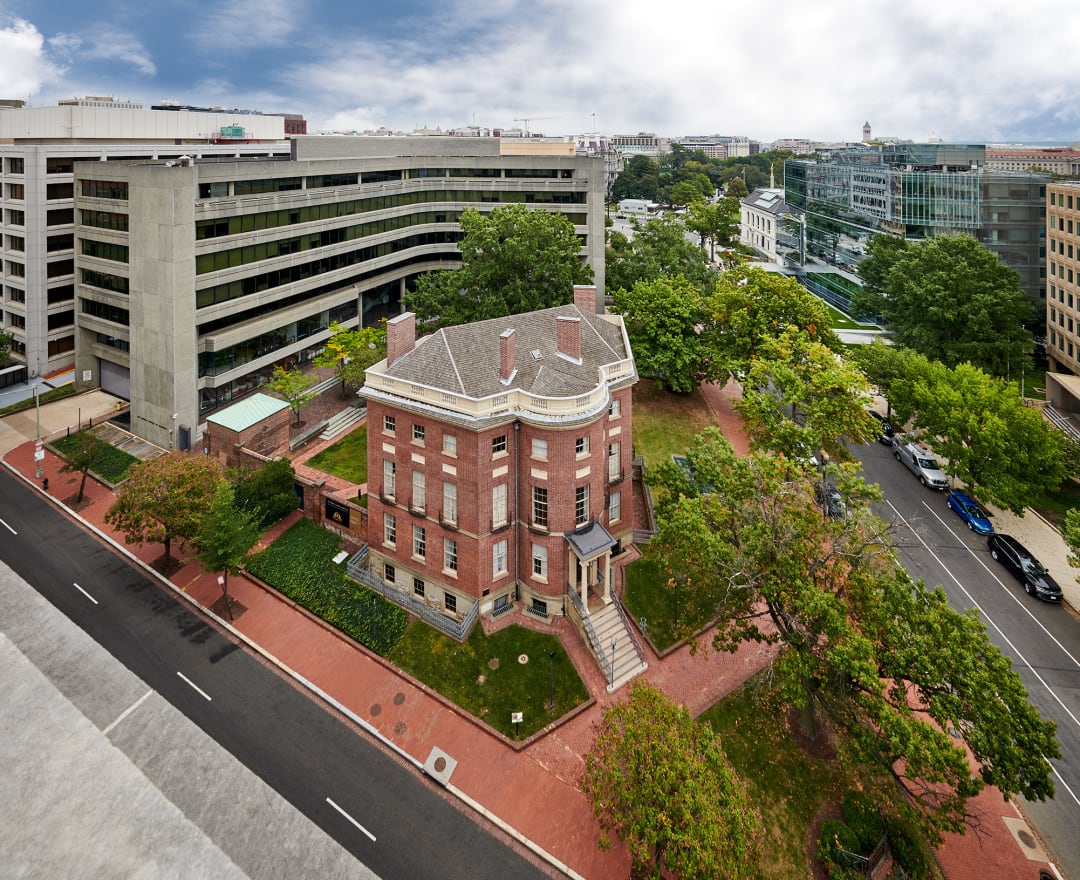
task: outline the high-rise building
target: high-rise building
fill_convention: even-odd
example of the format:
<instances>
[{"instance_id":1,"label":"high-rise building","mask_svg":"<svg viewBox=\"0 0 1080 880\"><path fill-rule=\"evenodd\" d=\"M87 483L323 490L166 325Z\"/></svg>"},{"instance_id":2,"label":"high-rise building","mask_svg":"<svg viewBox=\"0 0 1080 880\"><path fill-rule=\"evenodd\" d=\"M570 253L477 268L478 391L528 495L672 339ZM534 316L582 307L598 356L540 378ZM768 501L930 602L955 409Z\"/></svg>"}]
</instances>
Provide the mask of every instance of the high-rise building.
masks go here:
<instances>
[{"instance_id":1,"label":"high-rise building","mask_svg":"<svg viewBox=\"0 0 1080 880\"><path fill-rule=\"evenodd\" d=\"M508 143L495 138L310 136L295 139L290 160L77 163L74 182L76 296L76 383L100 387L131 401L131 430L161 445L193 446L207 414L264 384L276 365L303 364L321 350L335 321L349 328L399 314L404 293L421 273L459 266L460 214L467 208L486 210L512 202L567 216L575 228L602 295L604 276L604 160L575 154L574 144L530 146L530 140Z\"/></svg>"},{"instance_id":2,"label":"high-rise building","mask_svg":"<svg viewBox=\"0 0 1080 880\"><path fill-rule=\"evenodd\" d=\"M72 367L75 354L75 252L89 246L77 238L74 199L74 166L76 162L108 163L137 160L176 161L184 154L199 159L213 157L285 157L290 149L284 137L282 116L244 116L241 120L219 114L158 112L102 96L63 101L60 106L27 108L18 102L0 102L0 327L13 334L12 357L26 367L28 379ZM221 128L241 129L242 138L221 138Z\"/></svg>"}]
</instances>

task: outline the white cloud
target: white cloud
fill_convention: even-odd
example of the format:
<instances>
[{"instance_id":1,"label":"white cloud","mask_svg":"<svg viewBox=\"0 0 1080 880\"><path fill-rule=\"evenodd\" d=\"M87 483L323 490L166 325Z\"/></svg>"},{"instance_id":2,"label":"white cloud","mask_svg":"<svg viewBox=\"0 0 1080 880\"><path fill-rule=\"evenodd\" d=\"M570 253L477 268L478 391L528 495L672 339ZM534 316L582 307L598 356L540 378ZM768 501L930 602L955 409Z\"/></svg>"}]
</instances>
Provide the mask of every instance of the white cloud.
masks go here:
<instances>
[{"instance_id":1,"label":"white cloud","mask_svg":"<svg viewBox=\"0 0 1080 880\"><path fill-rule=\"evenodd\" d=\"M230 51L283 46L299 25L307 19L305 4L287 0L226 0L211 11L199 16L199 25L194 38L197 48Z\"/></svg>"},{"instance_id":2,"label":"white cloud","mask_svg":"<svg viewBox=\"0 0 1080 880\"><path fill-rule=\"evenodd\" d=\"M44 39L32 23L18 19L0 28L0 81L3 85L4 92L2 98L25 98L39 92L44 84L58 77L62 72L50 62L45 53Z\"/></svg>"},{"instance_id":3,"label":"white cloud","mask_svg":"<svg viewBox=\"0 0 1080 880\"><path fill-rule=\"evenodd\" d=\"M73 61L115 61L131 65L140 75L155 76L157 68L149 52L138 38L132 33L106 25L97 25L86 29L82 34L61 33L49 39L49 47L58 54Z\"/></svg>"}]
</instances>

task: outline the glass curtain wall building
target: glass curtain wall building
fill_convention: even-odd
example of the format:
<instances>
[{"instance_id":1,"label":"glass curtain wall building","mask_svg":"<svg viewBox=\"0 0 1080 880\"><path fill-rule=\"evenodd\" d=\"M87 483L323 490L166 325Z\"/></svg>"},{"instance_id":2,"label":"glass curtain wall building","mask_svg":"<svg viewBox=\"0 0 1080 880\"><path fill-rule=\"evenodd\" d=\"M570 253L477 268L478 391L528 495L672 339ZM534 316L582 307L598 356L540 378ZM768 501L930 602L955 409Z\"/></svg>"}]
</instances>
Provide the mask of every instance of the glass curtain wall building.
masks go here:
<instances>
[{"instance_id":1,"label":"glass curtain wall building","mask_svg":"<svg viewBox=\"0 0 1080 880\"><path fill-rule=\"evenodd\" d=\"M1020 287L1037 303L1045 302L1045 194L1049 176L1035 173L986 170L984 146L974 145L903 144L880 146L861 146L840 150L819 161L792 159L785 162L785 199L796 213L788 217L783 238L789 247L785 260L794 266L816 261L841 267L856 267L865 254L865 245L871 236L884 232L917 241L939 235L965 233L978 239L1020 275Z\"/></svg>"}]
</instances>

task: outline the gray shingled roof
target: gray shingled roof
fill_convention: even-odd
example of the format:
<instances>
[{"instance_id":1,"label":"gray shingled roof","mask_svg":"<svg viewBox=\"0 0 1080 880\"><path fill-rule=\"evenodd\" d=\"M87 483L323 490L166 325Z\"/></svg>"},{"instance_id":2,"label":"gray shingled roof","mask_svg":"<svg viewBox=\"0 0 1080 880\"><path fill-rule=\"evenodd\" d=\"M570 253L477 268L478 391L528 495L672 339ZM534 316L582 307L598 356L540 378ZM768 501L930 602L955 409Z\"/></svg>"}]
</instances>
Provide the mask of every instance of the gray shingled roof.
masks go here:
<instances>
[{"instance_id":1,"label":"gray shingled roof","mask_svg":"<svg viewBox=\"0 0 1080 880\"><path fill-rule=\"evenodd\" d=\"M568 397L586 393L597 386L599 366L629 357L620 326L571 304L542 310L445 328L419 340L413 350L401 357L384 372L391 377L477 398L502 393L512 387L543 396ZM581 318L581 365L575 364L557 354L557 320L559 316ZM500 335L507 329L515 329L515 365L518 372L507 386L500 381Z\"/></svg>"},{"instance_id":2,"label":"gray shingled roof","mask_svg":"<svg viewBox=\"0 0 1080 880\"><path fill-rule=\"evenodd\" d=\"M781 191L763 188L758 188L742 199L742 203L760 210L777 215L789 212L789 208Z\"/></svg>"}]
</instances>

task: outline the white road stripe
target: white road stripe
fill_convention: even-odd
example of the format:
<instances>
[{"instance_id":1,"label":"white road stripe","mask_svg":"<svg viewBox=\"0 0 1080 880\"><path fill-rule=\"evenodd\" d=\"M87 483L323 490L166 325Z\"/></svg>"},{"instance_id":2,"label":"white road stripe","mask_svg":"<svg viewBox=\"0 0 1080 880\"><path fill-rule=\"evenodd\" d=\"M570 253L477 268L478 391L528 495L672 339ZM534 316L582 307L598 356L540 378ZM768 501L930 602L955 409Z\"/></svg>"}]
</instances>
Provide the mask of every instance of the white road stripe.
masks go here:
<instances>
[{"instance_id":1,"label":"white road stripe","mask_svg":"<svg viewBox=\"0 0 1080 880\"><path fill-rule=\"evenodd\" d=\"M1066 789L1074 801L1080 807L1080 799L1070 786L1066 783L1057 770L1053 766L1051 762L1047 761L1051 768L1052 773L1056 776L1061 785Z\"/></svg>"},{"instance_id":2,"label":"white road stripe","mask_svg":"<svg viewBox=\"0 0 1080 880\"><path fill-rule=\"evenodd\" d=\"M328 796L325 801L338 812L347 820L367 836L372 842L376 842L376 837L330 798Z\"/></svg>"},{"instance_id":3,"label":"white road stripe","mask_svg":"<svg viewBox=\"0 0 1080 880\"><path fill-rule=\"evenodd\" d=\"M18 534L16 530L10 526L7 522L0 518L0 523L6 528L14 535Z\"/></svg>"},{"instance_id":4,"label":"white road stripe","mask_svg":"<svg viewBox=\"0 0 1080 880\"><path fill-rule=\"evenodd\" d=\"M208 694L196 685L185 675L181 672L177 671L177 675L208 701L212 699Z\"/></svg>"},{"instance_id":5,"label":"white road stripe","mask_svg":"<svg viewBox=\"0 0 1080 880\"><path fill-rule=\"evenodd\" d=\"M104 735L107 735L119 724L142 704L146 699L155 692L150 689L134 703L126 709L112 722L102 731Z\"/></svg>"},{"instance_id":6,"label":"white road stripe","mask_svg":"<svg viewBox=\"0 0 1080 880\"><path fill-rule=\"evenodd\" d=\"M83 595L96 605L99 605L98 601L76 582L73 582L73 584Z\"/></svg>"}]
</instances>

